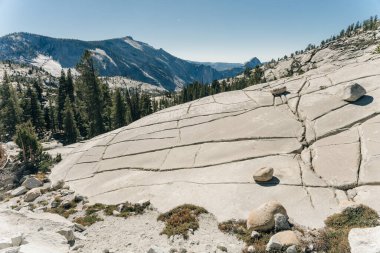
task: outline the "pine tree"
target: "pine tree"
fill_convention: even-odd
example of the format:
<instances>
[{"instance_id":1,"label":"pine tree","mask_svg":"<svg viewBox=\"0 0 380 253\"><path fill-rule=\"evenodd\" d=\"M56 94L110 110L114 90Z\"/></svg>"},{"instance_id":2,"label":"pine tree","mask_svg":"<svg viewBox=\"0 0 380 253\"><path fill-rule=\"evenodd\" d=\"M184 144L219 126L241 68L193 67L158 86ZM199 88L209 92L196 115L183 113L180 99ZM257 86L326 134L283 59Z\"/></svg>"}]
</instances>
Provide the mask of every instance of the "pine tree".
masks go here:
<instances>
[{"instance_id":1,"label":"pine tree","mask_svg":"<svg viewBox=\"0 0 380 253\"><path fill-rule=\"evenodd\" d=\"M16 131L16 125L21 122L22 110L19 103L16 92L10 83L7 73L5 71L4 76L4 81L0 91L0 116L1 138L2 139L8 140L13 137Z\"/></svg>"},{"instance_id":2,"label":"pine tree","mask_svg":"<svg viewBox=\"0 0 380 253\"><path fill-rule=\"evenodd\" d=\"M43 130L45 125L43 116L43 112L41 108L41 104L39 102L37 94L35 90L34 89L30 92L29 93L31 94L30 99L30 105L29 103L30 108L29 109L30 113L31 121L36 130L41 133Z\"/></svg>"},{"instance_id":3,"label":"pine tree","mask_svg":"<svg viewBox=\"0 0 380 253\"><path fill-rule=\"evenodd\" d=\"M42 148L41 145L38 140L34 129L32 124L29 120L28 122L17 125L16 129L16 133L14 139L15 143L20 147L22 151L22 155L21 160L25 163L31 162L34 163L35 161L39 156L42 152Z\"/></svg>"},{"instance_id":4,"label":"pine tree","mask_svg":"<svg viewBox=\"0 0 380 253\"><path fill-rule=\"evenodd\" d=\"M64 71L62 68L61 73L61 75L59 80L59 84L57 98L57 125L59 130L62 130L63 128L63 119L64 105L66 97L66 76Z\"/></svg>"},{"instance_id":5,"label":"pine tree","mask_svg":"<svg viewBox=\"0 0 380 253\"><path fill-rule=\"evenodd\" d=\"M143 117L148 115L154 112L153 111L150 95L144 92L141 94L140 103L140 116Z\"/></svg>"},{"instance_id":6,"label":"pine tree","mask_svg":"<svg viewBox=\"0 0 380 253\"><path fill-rule=\"evenodd\" d=\"M74 103L75 99L74 94L74 84L72 75L71 70L72 69L68 69L67 73L66 84L65 90L66 96L70 97L71 103Z\"/></svg>"},{"instance_id":7,"label":"pine tree","mask_svg":"<svg viewBox=\"0 0 380 253\"><path fill-rule=\"evenodd\" d=\"M125 126L127 122L126 119L126 105L120 90L120 88L117 88L114 94L113 102L112 115L112 125L114 129L119 128Z\"/></svg>"},{"instance_id":8,"label":"pine tree","mask_svg":"<svg viewBox=\"0 0 380 253\"><path fill-rule=\"evenodd\" d=\"M64 111L63 118L63 123L65 138L67 143L70 144L76 142L78 138L79 132L76 123L72 106L71 101L69 97L67 97L65 101Z\"/></svg>"},{"instance_id":9,"label":"pine tree","mask_svg":"<svg viewBox=\"0 0 380 253\"><path fill-rule=\"evenodd\" d=\"M77 66L77 69L80 74L78 81L80 89L82 89L81 94L81 98L83 101L83 112L86 118L85 119L88 123L88 138L105 132L105 128L103 122L104 109L102 89L101 88L101 84L96 72L94 62L89 51L86 50L79 63Z\"/></svg>"}]
</instances>

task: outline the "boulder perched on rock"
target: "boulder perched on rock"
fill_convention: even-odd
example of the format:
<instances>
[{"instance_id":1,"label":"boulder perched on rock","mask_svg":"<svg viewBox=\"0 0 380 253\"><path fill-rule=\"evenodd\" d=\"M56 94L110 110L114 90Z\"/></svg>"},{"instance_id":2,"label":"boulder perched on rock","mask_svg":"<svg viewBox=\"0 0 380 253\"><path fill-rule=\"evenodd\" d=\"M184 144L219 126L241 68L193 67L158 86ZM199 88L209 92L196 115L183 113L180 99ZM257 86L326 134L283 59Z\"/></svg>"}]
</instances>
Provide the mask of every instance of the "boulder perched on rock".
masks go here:
<instances>
[{"instance_id":1,"label":"boulder perched on rock","mask_svg":"<svg viewBox=\"0 0 380 253\"><path fill-rule=\"evenodd\" d=\"M23 187L24 185L27 189L31 189L39 187L43 185L43 183L39 180L33 177L30 177L26 179L22 184Z\"/></svg>"},{"instance_id":2,"label":"boulder perched on rock","mask_svg":"<svg viewBox=\"0 0 380 253\"><path fill-rule=\"evenodd\" d=\"M247 222L247 227L248 229L252 228L253 230L260 231L267 231L273 229L275 225L274 216L279 213L284 215L287 216L287 213L284 207L277 201L270 201L251 211L248 217Z\"/></svg>"},{"instance_id":3,"label":"boulder perched on rock","mask_svg":"<svg viewBox=\"0 0 380 253\"><path fill-rule=\"evenodd\" d=\"M24 199L24 201L28 202L32 202L33 201L40 196L41 196L41 190L39 188L35 188L30 190L25 194Z\"/></svg>"},{"instance_id":4,"label":"boulder perched on rock","mask_svg":"<svg viewBox=\"0 0 380 253\"><path fill-rule=\"evenodd\" d=\"M295 233L294 232L289 230L290 231L286 231L280 232L272 236L269 241L267 245L266 250L270 252L271 251L280 250L286 247L294 245L299 245L299 241Z\"/></svg>"},{"instance_id":5,"label":"boulder perched on rock","mask_svg":"<svg viewBox=\"0 0 380 253\"><path fill-rule=\"evenodd\" d=\"M341 98L346 101L351 102L358 100L358 99L366 94L366 90L360 85L357 83L351 83L345 86L344 87L341 92Z\"/></svg>"},{"instance_id":6,"label":"boulder perched on rock","mask_svg":"<svg viewBox=\"0 0 380 253\"><path fill-rule=\"evenodd\" d=\"M27 188L23 186L21 186L17 188L13 190L12 190L10 194L12 197L19 196L27 192Z\"/></svg>"},{"instance_id":7,"label":"boulder perched on rock","mask_svg":"<svg viewBox=\"0 0 380 253\"><path fill-rule=\"evenodd\" d=\"M274 172L273 168L269 167L263 167L254 173L253 177L256 182L266 182L271 180L273 176L273 172Z\"/></svg>"},{"instance_id":8,"label":"boulder perched on rock","mask_svg":"<svg viewBox=\"0 0 380 253\"><path fill-rule=\"evenodd\" d=\"M348 237L351 250L351 253L376 253L380 252L380 225L379 227L369 228L357 228L351 229L351 230Z\"/></svg>"},{"instance_id":9,"label":"boulder perched on rock","mask_svg":"<svg viewBox=\"0 0 380 253\"><path fill-rule=\"evenodd\" d=\"M278 96L284 94L287 90L286 86L282 86L280 87L276 87L272 89L271 89L270 93L271 92L273 96Z\"/></svg>"}]
</instances>

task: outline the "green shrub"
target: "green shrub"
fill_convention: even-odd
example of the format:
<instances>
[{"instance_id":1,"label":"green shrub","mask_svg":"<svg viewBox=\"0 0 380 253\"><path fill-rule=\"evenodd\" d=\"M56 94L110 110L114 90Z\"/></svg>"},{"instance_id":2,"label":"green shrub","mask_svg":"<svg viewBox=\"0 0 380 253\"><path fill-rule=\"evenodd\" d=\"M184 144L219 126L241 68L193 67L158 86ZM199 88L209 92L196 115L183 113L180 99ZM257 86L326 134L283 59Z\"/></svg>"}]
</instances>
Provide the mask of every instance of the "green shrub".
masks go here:
<instances>
[{"instance_id":1,"label":"green shrub","mask_svg":"<svg viewBox=\"0 0 380 253\"><path fill-rule=\"evenodd\" d=\"M165 222L165 226L161 234L165 234L169 237L173 235L182 235L186 240L188 237L188 233L191 228L194 231L198 229L199 225L198 216L203 213L208 213L206 209L194 205L188 204L184 204L173 209L168 212L161 214L157 219L157 220Z\"/></svg>"}]
</instances>

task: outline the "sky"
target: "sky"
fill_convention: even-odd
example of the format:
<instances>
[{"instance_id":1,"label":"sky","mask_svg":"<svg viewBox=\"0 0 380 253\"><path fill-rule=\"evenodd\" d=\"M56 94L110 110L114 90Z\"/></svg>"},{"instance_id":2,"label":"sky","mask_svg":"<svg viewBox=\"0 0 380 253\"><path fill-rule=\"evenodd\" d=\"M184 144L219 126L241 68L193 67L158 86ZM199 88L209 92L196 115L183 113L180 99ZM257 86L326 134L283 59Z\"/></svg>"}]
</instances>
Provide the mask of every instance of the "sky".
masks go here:
<instances>
[{"instance_id":1,"label":"sky","mask_svg":"<svg viewBox=\"0 0 380 253\"><path fill-rule=\"evenodd\" d=\"M15 32L29 32L53 37L86 40L99 40L131 36L136 40L145 42L156 48L161 48L176 56L187 60L221 62L245 62L254 57L267 61L304 48L310 43L317 44L354 22L363 20L372 15L380 14L380 0L0 0L0 36Z\"/></svg>"}]
</instances>

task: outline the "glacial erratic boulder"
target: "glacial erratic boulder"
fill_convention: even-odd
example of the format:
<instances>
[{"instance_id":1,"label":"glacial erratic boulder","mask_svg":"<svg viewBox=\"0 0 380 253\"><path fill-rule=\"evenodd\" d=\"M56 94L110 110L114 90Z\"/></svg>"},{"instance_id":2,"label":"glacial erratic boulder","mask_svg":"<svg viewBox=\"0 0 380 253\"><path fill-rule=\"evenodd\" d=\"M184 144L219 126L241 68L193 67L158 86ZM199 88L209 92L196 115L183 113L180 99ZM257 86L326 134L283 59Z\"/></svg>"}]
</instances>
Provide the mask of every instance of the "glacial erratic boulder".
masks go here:
<instances>
[{"instance_id":1,"label":"glacial erratic boulder","mask_svg":"<svg viewBox=\"0 0 380 253\"><path fill-rule=\"evenodd\" d=\"M287 89L286 86L279 86L281 87L276 87L272 89L271 89L270 93L271 92L273 96L278 96L283 94L286 93Z\"/></svg>"},{"instance_id":2,"label":"glacial erratic boulder","mask_svg":"<svg viewBox=\"0 0 380 253\"><path fill-rule=\"evenodd\" d=\"M261 168L254 173L253 177L256 182L266 182L271 180L273 176L274 171L273 168L269 167L264 167L262 168Z\"/></svg>"},{"instance_id":3,"label":"glacial erratic boulder","mask_svg":"<svg viewBox=\"0 0 380 253\"><path fill-rule=\"evenodd\" d=\"M275 220L274 216L279 213L284 215L287 216L287 213L285 208L277 201L271 201L266 203L251 211L248 217L247 222L247 227L248 229L252 228L253 230L260 231L267 231L273 229L275 225Z\"/></svg>"},{"instance_id":4,"label":"glacial erratic boulder","mask_svg":"<svg viewBox=\"0 0 380 253\"><path fill-rule=\"evenodd\" d=\"M356 83L349 83L348 85L344 86L341 92L341 97L344 101L353 102L354 102L366 94L366 90L360 84Z\"/></svg>"}]
</instances>

